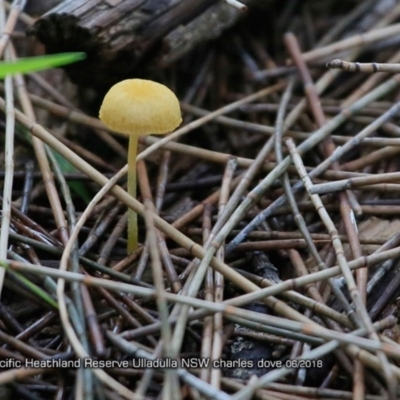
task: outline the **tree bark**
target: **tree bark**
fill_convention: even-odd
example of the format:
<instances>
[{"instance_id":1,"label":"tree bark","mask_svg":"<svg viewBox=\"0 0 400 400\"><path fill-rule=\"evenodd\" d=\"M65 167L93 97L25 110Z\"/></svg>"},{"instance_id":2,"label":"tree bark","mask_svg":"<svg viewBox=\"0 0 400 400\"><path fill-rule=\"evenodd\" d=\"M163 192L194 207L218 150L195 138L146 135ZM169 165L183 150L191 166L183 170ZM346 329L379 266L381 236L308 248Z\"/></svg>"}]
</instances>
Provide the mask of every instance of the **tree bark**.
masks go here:
<instances>
[{"instance_id":1,"label":"tree bark","mask_svg":"<svg viewBox=\"0 0 400 400\"><path fill-rule=\"evenodd\" d=\"M201 43L214 39L220 35L223 30L233 25L244 14L220 0L66 0L39 18L27 32L45 45L46 52L51 53L74 51L83 51L88 55L86 60L65 68L74 82L86 87L108 87L116 82L129 77L140 77L150 70L167 66L192 50ZM241 0L248 5L257 0Z\"/></svg>"}]
</instances>

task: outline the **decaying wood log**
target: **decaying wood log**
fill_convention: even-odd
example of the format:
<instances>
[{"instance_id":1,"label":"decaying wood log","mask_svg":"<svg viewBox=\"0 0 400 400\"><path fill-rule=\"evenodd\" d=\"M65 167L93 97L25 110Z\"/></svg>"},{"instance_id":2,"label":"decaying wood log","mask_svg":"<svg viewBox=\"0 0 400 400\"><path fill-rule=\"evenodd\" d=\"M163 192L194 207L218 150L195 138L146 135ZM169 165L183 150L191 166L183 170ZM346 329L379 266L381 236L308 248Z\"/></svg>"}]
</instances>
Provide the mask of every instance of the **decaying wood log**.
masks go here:
<instances>
[{"instance_id":1,"label":"decaying wood log","mask_svg":"<svg viewBox=\"0 0 400 400\"><path fill-rule=\"evenodd\" d=\"M87 52L88 57L85 62L66 67L72 80L80 85L97 87L108 86L126 77L140 77L148 69L164 67L190 51L200 43L218 37L223 30L233 25L244 14L220 0L66 0L44 15L28 30L28 34L35 36L44 45L48 53L75 51ZM242 0L248 6L257 0Z\"/></svg>"}]
</instances>

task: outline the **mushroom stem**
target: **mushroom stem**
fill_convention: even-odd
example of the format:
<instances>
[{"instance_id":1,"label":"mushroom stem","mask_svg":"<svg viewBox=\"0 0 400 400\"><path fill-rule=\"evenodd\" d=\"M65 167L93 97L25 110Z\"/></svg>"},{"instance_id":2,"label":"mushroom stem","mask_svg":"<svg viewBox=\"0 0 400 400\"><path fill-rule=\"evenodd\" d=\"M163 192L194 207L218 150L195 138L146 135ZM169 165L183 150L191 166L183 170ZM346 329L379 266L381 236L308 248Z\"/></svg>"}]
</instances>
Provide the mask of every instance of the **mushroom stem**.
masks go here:
<instances>
[{"instance_id":1,"label":"mushroom stem","mask_svg":"<svg viewBox=\"0 0 400 400\"><path fill-rule=\"evenodd\" d=\"M136 161L138 141L138 137L135 135L130 135L129 141L128 158L128 182L127 184L128 192L132 197L136 198ZM132 209L128 209L128 239L127 250L129 254L136 250L138 246L138 235L137 218L137 214Z\"/></svg>"}]
</instances>

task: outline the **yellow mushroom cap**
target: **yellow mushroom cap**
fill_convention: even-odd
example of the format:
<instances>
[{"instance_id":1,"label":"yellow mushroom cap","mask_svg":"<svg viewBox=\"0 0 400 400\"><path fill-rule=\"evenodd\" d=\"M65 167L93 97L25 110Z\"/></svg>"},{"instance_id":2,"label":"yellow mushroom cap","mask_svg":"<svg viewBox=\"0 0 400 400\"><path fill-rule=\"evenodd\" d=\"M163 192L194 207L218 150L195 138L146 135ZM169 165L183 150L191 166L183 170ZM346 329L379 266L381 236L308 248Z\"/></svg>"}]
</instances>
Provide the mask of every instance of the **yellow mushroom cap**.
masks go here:
<instances>
[{"instance_id":1,"label":"yellow mushroom cap","mask_svg":"<svg viewBox=\"0 0 400 400\"><path fill-rule=\"evenodd\" d=\"M118 133L139 135L162 134L171 132L177 128L182 122L180 107L178 99L170 89L159 83L148 80L136 79L128 79L120 82L111 87L105 96L99 112L99 118L108 128Z\"/></svg>"}]
</instances>

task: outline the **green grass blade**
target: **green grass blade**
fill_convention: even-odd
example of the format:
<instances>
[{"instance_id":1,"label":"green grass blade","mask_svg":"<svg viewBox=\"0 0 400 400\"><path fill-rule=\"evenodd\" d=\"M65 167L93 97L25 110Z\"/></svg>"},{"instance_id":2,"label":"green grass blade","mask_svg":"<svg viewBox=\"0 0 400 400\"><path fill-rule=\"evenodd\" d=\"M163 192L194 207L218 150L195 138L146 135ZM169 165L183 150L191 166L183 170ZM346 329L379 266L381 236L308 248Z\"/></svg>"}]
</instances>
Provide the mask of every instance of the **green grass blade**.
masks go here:
<instances>
[{"instance_id":1,"label":"green grass blade","mask_svg":"<svg viewBox=\"0 0 400 400\"><path fill-rule=\"evenodd\" d=\"M33 293L44 301L50 306L58 310L58 303L52 298L50 294L49 294L41 288L32 282L20 273L16 272L11 269L6 261L0 260L0 266L6 269L10 275L11 275L23 285L30 289Z\"/></svg>"},{"instance_id":2,"label":"green grass blade","mask_svg":"<svg viewBox=\"0 0 400 400\"><path fill-rule=\"evenodd\" d=\"M22 275L22 274L12 271L9 270L8 272L13 274L16 279L18 280L33 292L34 294L45 302L50 306L56 309L57 311L58 307L58 303L51 297L51 295Z\"/></svg>"},{"instance_id":3,"label":"green grass blade","mask_svg":"<svg viewBox=\"0 0 400 400\"><path fill-rule=\"evenodd\" d=\"M19 61L11 62L0 62L0 79L5 77L5 76L19 73L23 74L37 71L61 66L75 62L83 59L86 57L86 53L77 52L70 53L64 53L34 57L17 59Z\"/></svg>"}]
</instances>

